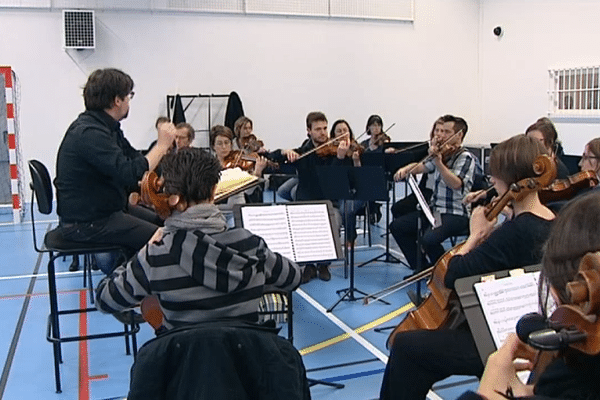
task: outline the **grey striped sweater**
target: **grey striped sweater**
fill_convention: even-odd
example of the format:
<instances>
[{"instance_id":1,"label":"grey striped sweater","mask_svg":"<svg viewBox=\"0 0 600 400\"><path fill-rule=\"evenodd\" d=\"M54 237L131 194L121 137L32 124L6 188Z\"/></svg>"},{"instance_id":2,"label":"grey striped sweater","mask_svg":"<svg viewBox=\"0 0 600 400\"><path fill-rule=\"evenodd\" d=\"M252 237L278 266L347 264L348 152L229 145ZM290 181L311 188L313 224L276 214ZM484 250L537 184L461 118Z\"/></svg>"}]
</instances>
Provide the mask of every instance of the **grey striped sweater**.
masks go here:
<instances>
[{"instance_id":1,"label":"grey striped sweater","mask_svg":"<svg viewBox=\"0 0 600 400\"><path fill-rule=\"evenodd\" d=\"M293 291L299 284L301 275L298 265L277 253L269 251L263 239L242 228L238 228L212 234L203 233L201 221L193 220L197 228L173 228L166 220L165 233L161 241L144 246L128 263L117 268L112 274L101 281L97 289L97 308L105 312L113 313L137 305L146 295L158 294L167 329L184 324L227 318L238 318L256 322L259 300L264 292L276 288Z\"/></svg>"}]
</instances>

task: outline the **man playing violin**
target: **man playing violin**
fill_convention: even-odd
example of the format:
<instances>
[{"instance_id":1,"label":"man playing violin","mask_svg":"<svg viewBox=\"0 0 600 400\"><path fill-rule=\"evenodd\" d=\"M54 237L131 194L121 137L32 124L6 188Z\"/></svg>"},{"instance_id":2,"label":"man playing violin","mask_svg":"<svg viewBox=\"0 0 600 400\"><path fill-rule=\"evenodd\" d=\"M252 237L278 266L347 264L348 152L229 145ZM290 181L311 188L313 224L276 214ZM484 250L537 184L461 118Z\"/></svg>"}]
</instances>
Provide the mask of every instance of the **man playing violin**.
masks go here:
<instances>
[{"instance_id":1,"label":"man playing violin","mask_svg":"<svg viewBox=\"0 0 600 400\"><path fill-rule=\"evenodd\" d=\"M394 180L399 181L405 179L408 175L434 172L434 189L430 204L436 218L436 225L432 227L427 221L422 222L425 229L422 239L423 249L432 265L445 253L441 243L449 237L463 234L468 230L469 224L467 208L461 203L464 195L470 191L474 181L474 176L479 167L475 156L464 148L462 144L468 128L465 120L459 117L447 115L440 118L443 123L440 128L435 130L430 150L430 161L409 164L399 169L394 176ZM395 218L390 225L389 229L404 255L411 269L416 270L418 262L417 258L420 253L417 247L417 219L421 214L420 210ZM425 257L421 259L421 269L427 267Z\"/></svg>"},{"instance_id":2,"label":"man playing violin","mask_svg":"<svg viewBox=\"0 0 600 400\"><path fill-rule=\"evenodd\" d=\"M537 176L533 166L539 155L546 154L546 150L540 142L524 135L518 135L497 145L490 154L490 165L493 183L499 195L511 203L515 217L496 228L497 218L488 221L484 207L475 208L470 220L470 233L466 242L459 246L448 263L444 281L445 288L454 290L454 283L459 278L487 273L539 263L542 256L542 247L549 233L555 215L540 202L537 191L528 191L521 188L511 191L511 185ZM450 323L435 330L409 330L395 334L391 340L391 350L381 389L380 399L424 399L434 383L453 375L474 375L480 377L483 372L483 365L462 309L458 308L451 314L455 316Z\"/></svg>"},{"instance_id":3,"label":"man playing violin","mask_svg":"<svg viewBox=\"0 0 600 400\"><path fill-rule=\"evenodd\" d=\"M124 136L119 122L128 116L134 83L130 76L119 70L110 68L93 71L83 89L83 95L86 110L69 126L58 151L56 167L57 211L62 232L66 239L81 242L98 243L122 245L133 253L141 248L156 231L158 222L156 214L150 215L136 208L127 208L127 199L129 188L136 187L146 171L155 169L161 159L170 149L175 138L175 130L172 123L159 124L157 143L145 156L133 148ZM109 272L110 266L106 266L105 272Z\"/></svg>"},{"instance_id":4,"label":"man playing violin","mask_svg":"<svg viewBox=\"0 0 600 400\"><path fill-rule=\"evenodd\" d=\"M301 147L294 149L278 150L272 153L273 159L282 161L286 159L290 162L294 163L298 172L298 185L296 193L296 200L300 201L307 200L320 200L324 199L317 173L317 167L327 165L338 164L345 158L349 145L349 141L344 141L338 148L335 155L321 157L317 155L315 149L320 146L325 144L329 139L328 126L328 122L324 113L316 111L308 114L306 118L306 127L309 138ZM303 275L303 282L307 282L318 274L319 278L326 281L331 280L331 275L328 268L329 263L321 263L316 266L309 264L305 267Z\"/></svg>"}]
</instances>

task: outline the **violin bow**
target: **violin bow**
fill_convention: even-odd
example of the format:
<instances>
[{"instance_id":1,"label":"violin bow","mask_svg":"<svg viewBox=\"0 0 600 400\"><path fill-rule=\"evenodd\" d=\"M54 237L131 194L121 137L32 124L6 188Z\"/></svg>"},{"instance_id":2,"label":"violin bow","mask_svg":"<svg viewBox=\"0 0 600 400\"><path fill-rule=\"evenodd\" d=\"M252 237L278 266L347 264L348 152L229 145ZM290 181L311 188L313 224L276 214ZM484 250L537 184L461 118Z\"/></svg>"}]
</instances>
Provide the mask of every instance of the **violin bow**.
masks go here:
<instances>
[{"instance_id":1,"label":"violin bow","mask_svg":"<svg viewBox=\"0 0 600 400\"><path fill-rule=\"evenodd\" d=\"M346 132L346 133L330 140L304 153L298 157L297 161L313 153L337 140L341 139L342 137L349 136L350 132Z\"/></svg>"}]
</instances>

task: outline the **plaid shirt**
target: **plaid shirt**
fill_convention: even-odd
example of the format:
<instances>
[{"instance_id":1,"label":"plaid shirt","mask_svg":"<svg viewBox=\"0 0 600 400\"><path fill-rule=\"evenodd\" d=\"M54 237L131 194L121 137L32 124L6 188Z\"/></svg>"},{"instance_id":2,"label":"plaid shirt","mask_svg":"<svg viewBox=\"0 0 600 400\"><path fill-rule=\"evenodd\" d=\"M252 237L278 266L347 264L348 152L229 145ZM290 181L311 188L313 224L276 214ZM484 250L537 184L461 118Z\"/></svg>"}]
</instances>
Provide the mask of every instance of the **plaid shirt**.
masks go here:
<instances>
[{"instance_id":1,"label":"plaid shirt","mask_svg":"<svg viewBox=\"0 0 600 400\"><path fill-rule=\"evenodd\" d=\"M468 212L466 207L462 202L465 195L469 193L473 185L475 173L480 168L475 155L463 148L449 159L446 165L462 182L461 188L457 190L448 187L442 177L441 173L437 170L433 161L426 162L425 166L429 172L435 171L434 176L434 189L430 204L432 211L442 214L451 214L461 216L468 216Z\"/></svg>"}]
</instances>

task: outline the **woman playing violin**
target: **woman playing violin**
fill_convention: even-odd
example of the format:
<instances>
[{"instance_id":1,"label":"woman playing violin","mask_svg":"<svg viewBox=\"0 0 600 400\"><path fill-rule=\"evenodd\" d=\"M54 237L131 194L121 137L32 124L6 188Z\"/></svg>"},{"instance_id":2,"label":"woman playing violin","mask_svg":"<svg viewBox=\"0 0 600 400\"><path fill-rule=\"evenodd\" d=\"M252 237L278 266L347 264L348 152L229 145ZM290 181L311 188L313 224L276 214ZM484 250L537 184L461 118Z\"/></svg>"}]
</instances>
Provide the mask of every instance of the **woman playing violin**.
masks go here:
<instances>
[{"instance_id":1,"label":"woman playing violin","mask_svg":"<svg viewBox=\"0 0 600 400\"><path fill-rule=\"evenodd\" d=\"M382 118L378 115L371 115L368 119L366 126L367 134L371 137L365 140L360 144L368 151L377 151L381 149L384 143L390 141L390 137L384 133L383 127L383 123Z\"/></svg>"},{"instance_id":2,"label":"woman playing violin","mask_svg":"<svg viewBox=\"0 0 600 400\"><path fill-rule=\"evenodd\" d=\"M596 173L596 175L600 176L600 138L595 138L586 144L584 150L582 157L579 163L580 171L592 171Z\"/></svg>"},{"instance_id":3,"label":"woman playing violin","mask_svg":"<svg viewBox=\"0 0 600 400\"><path fill-rule=\"evenodd\" d=\"M502 400L509 398L558 399L598 399L600 391L599 370L600 372L600 355L587 355L570 347L561 351L558 357L548 366L534 386L524 384L515 376L518 370L531 368L531 363L514 363L517 357L532 360L535 353L533 349L521 342L517 336L512 334L500 349L489 357L477 394L470 391L461 396L461 400L475 399ZM594 192L578 198L565 207L555 221L547 242L543 259L540 283L546 284L540 290L540 304L546 305L547 287L557 305L574 304L567 293L566 285L573 280L578 271L581 260L586 253L600 252L600 193ZM586 340L598 341L599 337L590 337Z\"/></svg>"},{"instance_id":4,"label":"woman playing violin","mask_svg":"<svg viewBox=\"0 0 600 400\"><path fill-rule=\"evenodd\" d=\"M525 132L527 136L530 136L539 141L546 147L549 155L553 157L557 165L557 179L564 179L568 177L569 173L568 169L564 163L560 160L559 156L562 152L562 148L558 139L558 134L554 125L550 119L546 117L543 117L538 119L535 123L529 126Z\"/></svg>"},{"instance_id":5,"label":"woman playing violin","mask_svg":"<svg viewBox=\"0 0 600 400\"><path fill-rule=\"evenodd\" d=\"M444 327L437 330L420 330L397 333L393 343L381 390L381 399L423 399L434 383L452 375L471 375L482 376L483 366L470 331L461 309L453 327ZM485 216L483 206L475 209L470 220L470 233L468 239L449 262L444 284L448 288L453 290L455 279L538 263L542 255L541 250L555 215L539 201L537 192L533 191L512 201L515 217L496 228L496 220L488 221ZM518 135L501 143L493 149L489 159L493 183L500 196L504 195L513 183L536 176L532 166L538 156L546 153L544 147L537 141L524 135Z\"/></svg>"},{"instance_id":6,"label":"woman playing violin","mask_svg":"<svg viewBox=\"0 0 600 400\"><path fill-rule=\"evenodd\" d=\"M221 125L215 125L211 130L210 141L210 145L221 164L223 169L240 167L243 161L244 161L239 152L234 152L232 147L233 139L233 134L229 128ZM267 160L263 157L258 157L253 167L248 171L258 177L262 176L262 173L267 164Z\"/></svg>"},{"instance_id":7,"label":"woman playing violin","mask_svg":"<svg viewBox=\"0 0 600 400\"><path fill-rule=\"evenodd\" d=\"M234 133L237 149L244 151L246 154L254 152L254 153L263 154L267 153L267 151L264 147L264 143L258 140L256 136L253 133L253 123L251 119L245 116L242 116L235 121L234 128Z\"/></svg>"},{"instance_id":8,"label":"woman playing violin","mask_svg":"<svg viewBox=\"0 0 600 400\"><path fill-rule=\"evenodd\" d=\"M360 166L360 156L362 149L354 140L353 132L347 121L340 119L333 123L330 134L331 139L341 137L339 143L334 143L332 147L336 149L336 156L338 146L346 150L346 156L343 162L344 165ZM348 201L340 199L339 208L342 218L342 223L345 229L346 235L346 245L353 244L357 236L356 225L356 216L358 212L364 209L366 202L361 200Z\"/></svg>"}]
</instances>

